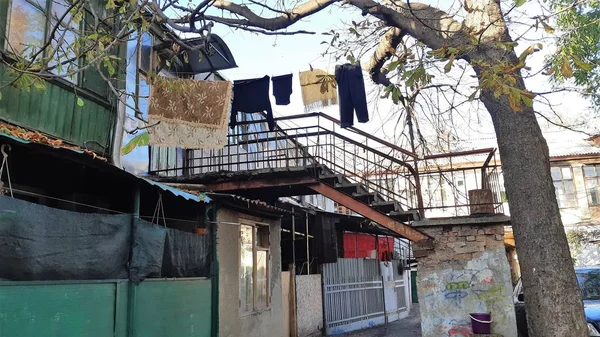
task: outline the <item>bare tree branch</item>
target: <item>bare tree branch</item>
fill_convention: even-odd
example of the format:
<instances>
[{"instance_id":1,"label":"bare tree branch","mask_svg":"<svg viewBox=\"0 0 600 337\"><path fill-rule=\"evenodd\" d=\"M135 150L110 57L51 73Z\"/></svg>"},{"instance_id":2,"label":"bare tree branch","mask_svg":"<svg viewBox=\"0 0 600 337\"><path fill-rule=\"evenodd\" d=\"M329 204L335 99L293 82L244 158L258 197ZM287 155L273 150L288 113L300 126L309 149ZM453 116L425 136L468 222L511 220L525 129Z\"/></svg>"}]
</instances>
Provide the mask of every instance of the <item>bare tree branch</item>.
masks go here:
<instances>
[{"instance_id":1,"label":"bare tree branch","mask_svg":"<svg viewBox=\"0 0 600 337\"><path fill-rule=\"evenodd\" d=\"M392 84L385 72L382 72L382 67L396 52L396 47L401 41L404 35L399 28L392 28L386 32L383 38L378 46L375 50L368 64L366 65L365 70L369 72L372 80L376 83L387 87Z\"/></svg>"},{"instance_id":2,"label":"bare tree branch","mask_svg":"<svg viewBox=\"0 0 600 337\"><path fill-rule=\"evenodd\" d=\"M242 26L248 26L273 31L284 29L295 23L301 19L318 12L334 3L341 1L339 0L310 0L298 6L285 14L271 18L264 18L254 13L251 9L246 6L223 0L218 0L214 2L213 7L224 10L236 15L243 17L243 19L230 19L222 18L222 21Z\"/></svg>"}]
</instances>

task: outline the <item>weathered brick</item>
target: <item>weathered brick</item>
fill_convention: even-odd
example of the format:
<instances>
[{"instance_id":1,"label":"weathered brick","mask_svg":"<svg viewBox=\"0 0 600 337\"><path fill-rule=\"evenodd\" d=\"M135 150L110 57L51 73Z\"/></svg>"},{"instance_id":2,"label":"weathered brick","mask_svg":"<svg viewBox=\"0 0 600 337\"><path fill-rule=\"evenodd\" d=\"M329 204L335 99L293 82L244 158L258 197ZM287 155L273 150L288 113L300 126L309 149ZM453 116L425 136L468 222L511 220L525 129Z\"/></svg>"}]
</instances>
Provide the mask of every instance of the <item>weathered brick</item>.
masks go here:
<instances>
[{"instance_id":1,"label":"weathered brick","mask_svg":"<svg viewBox=\"0 0 600 337\"><path fill-rule=\"evenodd\" d=\"M478 229L477 232L477 234L485 234L485 230L483 229Z\"/></svg>"},{"instance_id":2,"label":"weathered brick","mask_svg":"<svg viewBox=\"0 0 600 337\"><path fill-rule=\"evenodd\" d=\"M481 251L479 247L477 246L466 246L464 247L457 248L456 247L455 252L457 255L462 254L471 253L475 253Z\"/></svg>"},{"instance_id":3,"label":"weathered brick","mask_svg":"<svg viewBox=\"0 0 600 337\"><path fill-rule=\"evenodd\" d=\"M446 238L447 242L455 242L457 241L457 237L455 236L451 236L453 237L448 237Z\"/></svg>"},{"instance_id":4,"label":"weathered brick","mask_svg":"<svg viewBox=\"0 0 600 337\"><path fill-rule=\"evenodd\" d=\"M466 239L466 241L476 241L476 236L467 236Z\"/></svg>"},{"instance_id":5,"label":"weathered brick","mask_svg":"<svg viewBox=\"0 0 600 337\"><path fill-rule=\"evenodd\" d=\"M489 235L500 234L504 234L504 229L502 228L495 227L492 227L484 229L485 234Z\"/></svg>"},{"instance_id":6,"label":"weathered brick","mask_svg":"<svg viewBox=\"0 0 600 337\"><path fill-rule=\"evenodd\" d=\"M417 242L414 247L418 249L432 249L435 247L434 240L430 239L426 240L425 240Z\"/></svg>"},{"instance_id":7,"label":"weathered brick","mask_svg":"<svg viewBox=\"0 0 600 337\"><path fill-rule=\"evenodd\" d=\"M494 236L495 240L499 241L503 241L504 239L504 235L502 234L497 234Z\"/></svg>"},{"instance_id":8,"label":"weathered brick","mask_svg":"<svg viewBox=\"0 0 600 337\"><path fill-rule=\"evenodd\" d=\"M434 253L434 251L433 250L429 250L423 249L425 250L417 249L413 249L413 254L415 258L424 258Z\"/></svg>"},{"instance_id":9,"label":"weathered brick","mask_svg":"<svg viewBox=\"0 0 600 337\"><path fill-rule=\"evenodd\" d=\"M453 258L456 260L469 260L473 258L473 254L471 253L465 253L461 254L455 254Z\"/></svg>"},{"instance_id":10,"label":"weathered brick","mask_svg":"<svg viewBox=\"0 0 600 337\"><path fill-rule=\"evenodd\" d=\"M447 246L454 249L466 246L468 244L465 242L450 242L452 243L448 243Z\"/></svg>"},{"instance_id":11,"label":"weathered brick","mask_svg":"<svg viewBox=\"0 0 600 337\"><path fill-rule=\"evenodd\" d=\"M465 228L459 232L459 236L472 236L477 235L478 230L475 228Z\"/></svg>"}]
</instances>

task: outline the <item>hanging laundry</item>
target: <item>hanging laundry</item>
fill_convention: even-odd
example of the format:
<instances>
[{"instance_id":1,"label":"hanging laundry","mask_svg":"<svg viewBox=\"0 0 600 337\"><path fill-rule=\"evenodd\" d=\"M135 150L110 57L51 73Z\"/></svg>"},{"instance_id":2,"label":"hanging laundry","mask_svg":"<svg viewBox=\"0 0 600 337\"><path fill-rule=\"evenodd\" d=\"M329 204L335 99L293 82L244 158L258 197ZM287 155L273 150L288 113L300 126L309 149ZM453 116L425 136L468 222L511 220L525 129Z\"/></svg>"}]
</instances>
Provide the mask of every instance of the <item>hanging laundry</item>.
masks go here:
<instances>
[{"instance_id":1,"label":"hanging laundry","mask_svg":"<svg viewBox=\"0 0 600 337\"><path fill-rule=\"evenodd\" d=\"M204 81L188 79L160 77L155 78L152 87L148 108L148 112L150 125L156 125L148 128L151 145L166 146L174 146L184 148L222 148L227 142L227 120L232 92L232 83L225 81Z\"/></svg>"},{"instance_id":2,"label":"hanging laundry","mask_svg":"<svg viewBox=\"0 0 600 337\"><path fill-rule=\"evenodd\" d=\"M305 112L313 112L328 106L337 104L337 99L336 84L334 76L322 70L315 69L308 71L300 72L299 74L303 101L305 108Z\"/></svg>"},{"instance_id":3,"label":"hanging laundry","mask_svg":"<svg viewBox=\"0 0 600 337\"><path fill-rule=\"evenodd\" d=\"M355 111L359 123L365 123L369 121L364 81L362 71L360 64L348 64L336 66L335 73L335 78L338 84L341 127L345 128L353 125Z\"/></svg>"},{"instance_id":4,"label":"hanging laundry","mask_svg":"<svg viewBox=\"0 0 600 337\"><path fill-rule=\"evenodd\" d=\"M273 95L275 97L277 105L290 105L290 97L292 93L292 82L293 74L284 75L272 77Z\"/></svg>"},{"instance_id":5,"label":"hanging laundry","mask_svg":"<svg viewBox=\"0 0 600 337\"><path fill-rule=\"evenodd\" d=\"M201 128L188 125L155 120L149 117L149 125L154 125L148 128L148 132L150 137L149 144L152 145L170 147L177 147L191 149L220 149L227 145L227 128Z\"/></svg>"},{"instance_id":6,"label":"hanging laundry","mask_svg":"<svg viewBox=\"0 0 600 337\"><path fill-rule=\"evenodd\" d=\"M252 113L266 111L269 130L272 131L275 125L269 96L270 76L266 76L262 78L242 80L234 81L233 92L234 97L232 107L230 121L230 127L233 128L237 125L237 112Z\"/></svg>"}]
</instances>

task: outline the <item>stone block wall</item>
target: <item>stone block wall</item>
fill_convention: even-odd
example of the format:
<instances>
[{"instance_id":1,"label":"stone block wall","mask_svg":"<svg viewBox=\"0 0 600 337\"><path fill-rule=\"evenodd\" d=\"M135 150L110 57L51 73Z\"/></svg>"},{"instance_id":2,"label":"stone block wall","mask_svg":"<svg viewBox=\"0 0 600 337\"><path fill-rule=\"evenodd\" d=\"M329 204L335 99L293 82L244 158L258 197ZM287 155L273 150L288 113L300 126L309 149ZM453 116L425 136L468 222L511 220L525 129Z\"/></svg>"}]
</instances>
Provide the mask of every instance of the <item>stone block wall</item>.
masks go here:
<instances>
[{"instance_id":1,"label":"stone block wall","mask_svg":"<svg viewBox=\"0 0 600 337\"><path fill-rule=\"evenodd\" d=\"M322 290L322 282L320 274L315 274L311 275L297 275L295 280L296 284L297 318L297 327L298 331L297 336L300 337L312 336L320 333L323 327L323 313Z\"/></svg>"},{"instance_id":2,"label":"stone block wall","mask_svg":"<svg viewBox=\"0 0 600 337\"><path fill-rule=\"evenodd\" d=\"M442 220L415 222L416 227L434 239L414 245L414 253L418 263L418 278L417 283L422 323L422 337L457 336L468 336L472 333L469 313L492 313L492 332L507 337L517 337L510 268L504 245L504 229L506 217L490 217L470 218L468 222L463 219L451 218Z\"/></svg>"}]
</instances>

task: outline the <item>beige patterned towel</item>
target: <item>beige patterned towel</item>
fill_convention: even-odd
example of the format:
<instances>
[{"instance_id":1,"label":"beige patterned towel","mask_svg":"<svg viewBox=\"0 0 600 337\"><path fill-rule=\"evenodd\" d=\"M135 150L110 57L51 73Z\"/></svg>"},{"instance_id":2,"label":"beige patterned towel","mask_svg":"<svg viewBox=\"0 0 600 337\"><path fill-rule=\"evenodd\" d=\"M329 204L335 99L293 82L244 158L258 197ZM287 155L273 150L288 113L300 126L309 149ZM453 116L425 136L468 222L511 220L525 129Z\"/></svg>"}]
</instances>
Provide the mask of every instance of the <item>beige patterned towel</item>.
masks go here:
<instances>
[{"instance_id":1,"label":"beige patterned towel","mask_svg":"<svg viewBox=\"0 0 600 337\"><path fill-rule=\"evenodd\" d=\"M314 112L319 109L329 106L337 104L337 87L334 75L329 74L323 70L315 69L308 71L300 72L299 75L301 87L303 102L305 106L305 112Z\"/></svg>"},{"instance_id":2,"label":"beige patterned towel","mask_svg":"<svg viewBox=\"0 0 600 337\"><path fill-rule=\"evenodd\" d=\"M194 127L189 125L162 121L156 124L159 121L149 118L150 125L157 124L147 129L150 137L149 144L159 146L184 148L189 149L219 149L227 145L227 127L218 129L214 128Z\"/></svg>"},{"instance_id":3,"label":"beige patterned towel","mask_svg":"<svg viewBox=\"0 0 600 337\"><path fill-rule=\"evenodd\" d=\"M229 115L232 95L232 83L227 81L204 81L188 79L156 77L152 86L148 111L150 125L161 122L155 126L149 128L150 140L150 145L173 146L184 148L220 148L226 144L227 130L227 123Z\"/></svg>"}]
</instances>

